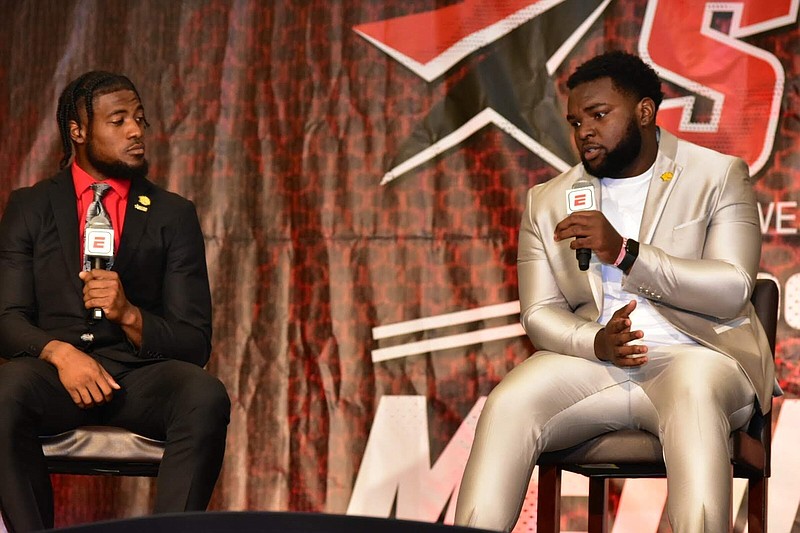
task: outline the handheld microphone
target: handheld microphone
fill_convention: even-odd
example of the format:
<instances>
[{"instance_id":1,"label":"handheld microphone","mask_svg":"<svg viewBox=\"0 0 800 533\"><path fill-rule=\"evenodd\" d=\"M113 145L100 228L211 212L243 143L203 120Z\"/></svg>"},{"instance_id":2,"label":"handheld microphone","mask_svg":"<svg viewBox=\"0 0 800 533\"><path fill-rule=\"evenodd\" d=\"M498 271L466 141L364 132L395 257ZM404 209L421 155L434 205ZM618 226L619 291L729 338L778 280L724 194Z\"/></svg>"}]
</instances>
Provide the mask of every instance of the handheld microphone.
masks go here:
<instances>
[{"instance_id":1,"label":"handheld microphone","mask_svg":"<svg viewBox=\"0 0 800 533\"><path fill-rule=\"evenodd\" d=\"M595 194L593 184L584 178L579 178L566 193L567 209L568 214L580 211L596 209ZM588 270L591 257L591 249L587 248L580 248L576 250L576 255L580 271Z\"/></svg>"},{"instance_id":2,"label":"handheld microphone","mask_svg":"<svg viewBox=\"0 0 800 533\"><path fill-rule=\"evenodd\" d=\"M84 241L84 256L89 262L92 269L105 269L109 261L113 258L114 244L114 231L107 217L102 214L98 214L86 223ZM101 320L105 317L101 308L94 308L90 310L89 321L96 322Z\"/></svg>"}]
</instances>

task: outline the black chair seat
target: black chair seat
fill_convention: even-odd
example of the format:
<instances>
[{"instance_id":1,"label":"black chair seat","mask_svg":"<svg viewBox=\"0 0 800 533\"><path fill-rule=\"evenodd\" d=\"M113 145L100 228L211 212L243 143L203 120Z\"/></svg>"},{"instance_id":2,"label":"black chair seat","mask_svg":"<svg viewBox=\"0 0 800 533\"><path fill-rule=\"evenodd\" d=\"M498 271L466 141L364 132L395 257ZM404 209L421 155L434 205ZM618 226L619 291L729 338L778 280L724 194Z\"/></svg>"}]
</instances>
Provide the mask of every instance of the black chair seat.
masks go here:
<instances>
[{"instance_id":1,"label":"black chair seat","mask_svg":"<svg viewBox=\"0 0 800 533\"><path fill-rule=\"evenodd\" d=\"M39 437L51 473L96 475L157 476L164 450L164 442L141 436L121 428L106 426L85 426L56 435Z\"/></svg>"}]
</instances>

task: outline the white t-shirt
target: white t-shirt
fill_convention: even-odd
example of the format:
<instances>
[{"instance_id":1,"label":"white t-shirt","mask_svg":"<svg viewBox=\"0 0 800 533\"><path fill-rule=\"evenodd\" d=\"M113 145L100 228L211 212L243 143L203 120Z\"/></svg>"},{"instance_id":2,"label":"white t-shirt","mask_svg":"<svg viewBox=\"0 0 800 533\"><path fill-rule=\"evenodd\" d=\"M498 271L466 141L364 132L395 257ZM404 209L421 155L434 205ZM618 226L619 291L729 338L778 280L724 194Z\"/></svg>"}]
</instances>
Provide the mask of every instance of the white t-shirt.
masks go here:
<instances>
[{"instance_id":1,"label":"white t-shirt","mask_svg":"<svg viewBox=\"0 0 800 533\"><path fill-rule=\"evenodd\" d=\"M634 298L637 302L637 307L630 316L631 322L631 330L642 330L645 336L638 342L651 347L680 344L696 344L696 342L669 324L653 307L649 300L636 294L622 291L623 272L618 268L611 265L602 264L602 275L604 296L603 309L598 322L605 325L615 312ZM601 208L602 212L619 234L625 237L638 239L642 216L649 185L654 171L654 164L644 173L638 176L621 179L606 178L601 180Z\"/></svg>"}]
</instances>

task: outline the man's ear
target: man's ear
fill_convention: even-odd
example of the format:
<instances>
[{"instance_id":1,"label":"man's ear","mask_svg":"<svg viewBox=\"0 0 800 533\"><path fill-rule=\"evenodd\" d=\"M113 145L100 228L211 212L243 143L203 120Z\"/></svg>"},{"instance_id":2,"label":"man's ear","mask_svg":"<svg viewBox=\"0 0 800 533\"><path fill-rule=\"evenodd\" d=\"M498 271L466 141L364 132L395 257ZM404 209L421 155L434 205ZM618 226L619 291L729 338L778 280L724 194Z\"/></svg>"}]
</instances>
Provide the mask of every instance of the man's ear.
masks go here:
<instances>
[{"instance_id":1,"label":"man's ear","mask_svg":"<svg viewBox=\"0 0 800 533\"><path fill-rule=\"evenodd\" d=\"M653 124L655 122L656 110L654 101L648 97L644 97L637 105L637 111L639 118L639 125L643 127Z\"/></svg>"},{"instance_id":2,"label":"man's ear","mask_svg":"<svg viewBox=\"0 0 800 533\"><path fill-rule=\"evenodd\" d=\"M77 144L84 144L86 141L85 133L85 129L80 126L76 121L72 120L69 123L69 130L70 136L73 142Z\"/></svg>"}]
</instances>

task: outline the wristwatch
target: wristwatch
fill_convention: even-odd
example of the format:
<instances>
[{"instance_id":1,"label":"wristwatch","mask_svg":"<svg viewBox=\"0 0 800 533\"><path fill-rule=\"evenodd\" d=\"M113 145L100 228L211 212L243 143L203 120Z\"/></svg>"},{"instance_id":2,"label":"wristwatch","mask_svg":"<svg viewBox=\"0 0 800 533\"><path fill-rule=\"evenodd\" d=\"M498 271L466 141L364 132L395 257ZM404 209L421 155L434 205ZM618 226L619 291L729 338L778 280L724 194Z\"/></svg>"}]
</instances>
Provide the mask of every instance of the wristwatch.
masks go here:
<instances>
[{"instance_id":1,"label":"wristwatch","mask_svg":"<svg viewBox=\"0 0 800 533\"><path fill-rule=\"evenodd\" d=\"M624 258L618 263L618 268L624 272L627 272L634 263L638 256L639 250L639 243L633 239L627 238L625 245L625 251Z\"/></svg>"}]
</instances>

